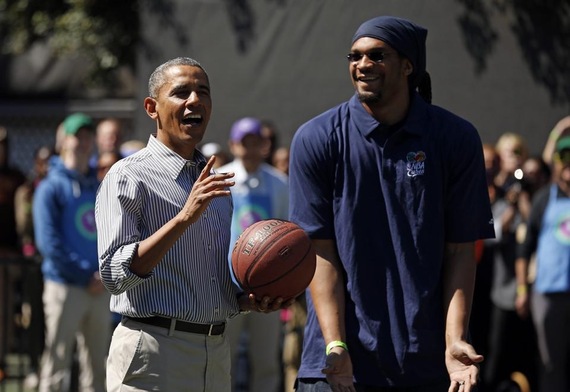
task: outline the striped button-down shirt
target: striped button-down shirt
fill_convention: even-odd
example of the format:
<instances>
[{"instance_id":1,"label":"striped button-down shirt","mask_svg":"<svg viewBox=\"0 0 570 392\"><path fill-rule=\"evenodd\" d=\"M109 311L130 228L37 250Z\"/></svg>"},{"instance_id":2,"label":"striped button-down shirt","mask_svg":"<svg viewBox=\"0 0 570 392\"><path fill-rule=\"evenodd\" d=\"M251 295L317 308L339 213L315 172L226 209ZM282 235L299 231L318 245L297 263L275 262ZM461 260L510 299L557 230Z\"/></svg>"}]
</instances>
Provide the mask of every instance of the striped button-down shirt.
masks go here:
<instances>
[{"instance_id":1,"label":"striped button-down shirt","mask_svg":"<svg viewBox=\"0 0 570 392\"><path fill-rule=\"evenodd\" d=\"M193 161L187 161L151 136L146 148L116 163L105 177L98 191L95 210L98 235L99 266L103 283L112 294L111 310L123 315L135 317L147 317L158 315L199 323L213 323L223 321L239 312L236 296L236 288L232 282L227 259L230 242L230 230L232 211L231 197L214 198L199 219L186 230L151 273L145 277L140 277L131 272L129 268L140 241L150 236L178 214L186 203L192 187L206 160L197 150Z\"/></svg>"}]
</instances>

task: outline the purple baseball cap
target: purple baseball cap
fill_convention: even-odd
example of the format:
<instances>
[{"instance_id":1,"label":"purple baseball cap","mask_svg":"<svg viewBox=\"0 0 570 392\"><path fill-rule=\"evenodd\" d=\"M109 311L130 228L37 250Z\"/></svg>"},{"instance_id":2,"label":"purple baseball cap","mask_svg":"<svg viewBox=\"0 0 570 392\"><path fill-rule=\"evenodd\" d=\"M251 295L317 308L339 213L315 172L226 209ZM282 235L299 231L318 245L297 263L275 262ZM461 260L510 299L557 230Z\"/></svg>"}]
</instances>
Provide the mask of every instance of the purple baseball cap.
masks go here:
<instances>
[{"instance_id":1,"label":"purple baseball cap","mask_svg":"<svg viewBox=\"0 0 570 392\"><path fill-rule=\"evenodd\" d=\"M230 137L231 141L236 142L240 142L247 135L256 135L261 137L262 135L261 131L262 127L261 121L255 118L251 117L246 117L236 121L232 126L230 133Z\"/></svg>"}]
</instances>

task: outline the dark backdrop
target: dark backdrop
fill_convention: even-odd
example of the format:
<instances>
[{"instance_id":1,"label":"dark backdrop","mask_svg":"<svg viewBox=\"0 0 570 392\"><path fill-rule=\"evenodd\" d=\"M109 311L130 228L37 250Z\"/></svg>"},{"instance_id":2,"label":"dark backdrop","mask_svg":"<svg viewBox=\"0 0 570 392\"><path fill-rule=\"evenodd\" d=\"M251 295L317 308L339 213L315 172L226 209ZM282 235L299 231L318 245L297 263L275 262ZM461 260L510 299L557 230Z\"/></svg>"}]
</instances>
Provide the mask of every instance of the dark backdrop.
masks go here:
<instances>
[{"instance_id":1,"label":"dark backdrop","mask_svg":"<svg viewBox=\"0 0 570 392\"><path fill-rule=\"evenodd\" d=\"M570 3L564 0L536 1L514 0L485 1L457 0L422 1L412 0L202 0L146 1L140 18L144 43L139 54L135 132L144 140L155 127L142 110L148 76L157 65L172 57L189 56L201 62L209 74L213 91L214 110L206 140L226 143L228 130L234 120L243 116L255 116L273 120L280 131L280 144L287 145L298 126L320 112L350 97L352 93L345 56L353 33L361 22L371 17L384 14L409 18L428 28L427 53L427 69L432 75L434 103L445 107L475 123L484 141L494 143L500 134L507 131L524 134L535 153L542 148L548 132L561 117L570 113Z\"/></svg>"}]
</instances>

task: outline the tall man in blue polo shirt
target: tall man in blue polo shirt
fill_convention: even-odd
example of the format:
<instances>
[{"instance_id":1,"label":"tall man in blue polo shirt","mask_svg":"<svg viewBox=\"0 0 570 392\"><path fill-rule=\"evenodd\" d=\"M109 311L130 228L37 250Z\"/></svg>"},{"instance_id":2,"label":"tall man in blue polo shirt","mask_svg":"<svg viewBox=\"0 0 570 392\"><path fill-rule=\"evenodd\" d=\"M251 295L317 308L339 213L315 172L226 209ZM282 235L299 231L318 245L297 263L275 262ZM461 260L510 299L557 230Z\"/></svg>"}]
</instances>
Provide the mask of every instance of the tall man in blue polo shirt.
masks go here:
<instances>
[{"instance_id":1,"label":"tall man in blue polo shirt","mask_svg":"<svg viewBox=\"0 0 570 392\"><path fill-rule=\"evenodd\" d=\"M428 30L407 20L391 17L378 17L363 23L354 35L348 59L350 75L357 93L349 100L323 113L300 127L292 142L290 169L290 217L309 233L317 249L317 269L307 297L308 315L298 391L472 391L477 382L479 364L483 359L468 342L468 325L475 274L474 241L493 236L493 223L486 186L481 141L472 124L445 110L430 104L429 77L426 72L425 42Z\"/></svg>"}]
</instances>

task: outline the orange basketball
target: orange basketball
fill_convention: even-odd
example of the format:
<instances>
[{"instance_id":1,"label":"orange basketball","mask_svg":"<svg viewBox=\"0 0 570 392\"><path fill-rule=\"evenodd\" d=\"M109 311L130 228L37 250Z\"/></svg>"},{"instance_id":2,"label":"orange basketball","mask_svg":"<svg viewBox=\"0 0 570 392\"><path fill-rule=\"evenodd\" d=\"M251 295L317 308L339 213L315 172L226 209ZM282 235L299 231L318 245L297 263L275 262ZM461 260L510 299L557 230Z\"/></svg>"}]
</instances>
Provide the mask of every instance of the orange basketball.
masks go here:
<instances>
[{"instance_id":1,"label":"orange basketball","mask_svg":"<svg viewBox=\"0 0 570 392\"><path fill-rule=\"evenodd\" d=\"M237 240L232 251L231 260L234 275L246 293L254 293L259 300L266 295L272 298L282 297L285 301L294 298L303 293L313 278L316 267L316 254L310 239L303 229L292 222L275 219L267 219L253 224L244 231Z\"/></svg>"}]
</instances>

